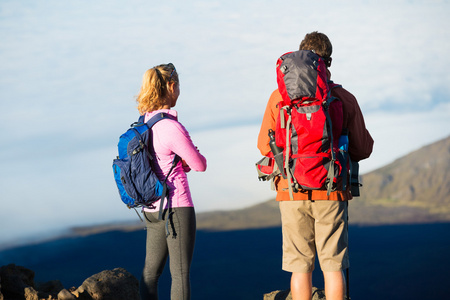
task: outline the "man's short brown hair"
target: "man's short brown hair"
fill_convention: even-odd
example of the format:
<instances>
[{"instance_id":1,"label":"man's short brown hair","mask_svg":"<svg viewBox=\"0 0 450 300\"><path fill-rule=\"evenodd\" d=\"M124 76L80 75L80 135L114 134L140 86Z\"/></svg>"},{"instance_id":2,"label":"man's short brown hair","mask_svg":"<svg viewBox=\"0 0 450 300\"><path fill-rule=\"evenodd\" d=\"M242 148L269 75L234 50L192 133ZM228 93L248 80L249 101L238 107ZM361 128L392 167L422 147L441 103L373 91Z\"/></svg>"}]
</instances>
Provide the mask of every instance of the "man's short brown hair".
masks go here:
<instances>
[{"instance_id":1,"label":"man's short brown hair","mask_svg":"<svg viewBox=\"0 0 450 300\"><path fill-rule=\"evenodd\" d=\"M327 59L331 58L332 52L332 44L328 38L325 34L316 31L306 34L303 40L300 44L299 50L313 50L317 54L327 60Z\"/></svg>"}]
</instances>

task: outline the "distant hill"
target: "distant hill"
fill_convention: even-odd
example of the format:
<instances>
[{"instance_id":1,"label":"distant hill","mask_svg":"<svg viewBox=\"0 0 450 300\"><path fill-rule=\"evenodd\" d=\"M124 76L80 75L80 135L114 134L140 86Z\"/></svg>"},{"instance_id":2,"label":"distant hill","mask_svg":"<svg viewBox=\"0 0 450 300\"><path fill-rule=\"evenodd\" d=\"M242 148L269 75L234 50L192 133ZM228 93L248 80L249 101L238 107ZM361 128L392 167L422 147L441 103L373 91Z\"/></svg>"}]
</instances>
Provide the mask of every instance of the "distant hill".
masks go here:
<instances>
[{"instance_id":1,"label":"distant hill","mask_svg":"<svg viewBox=\"0 0 450 300\"><path fill-rule=\"evenodd\" d=\"M437 142L422 148L396 160L392 163L362 176L363 187L361 189L361 197L351 200L349 214L351 224L370 225L428 223L450 221L450 136ZM281 224L278 204L274 199L242 210L199 213L197 219L199 229L221 230L255 228L277 226Z\"/></svg>"},{"instance_id":2,"label":"distant hill","mask_svg":"<svg viewBox=\"0 0 450 300\"><path fill-rule=\"evenodd\" d=\"M361 176L363 184L361 191L361 196L350 201L349 215L351 224L356 225L420 224L425 223L446 222L450 221L450 136L444 139L417 150L383 167ZM214 211L197 214L197 229L222 231L231 230L275 227L281 225L281 220L277 202L273 199L244 209L225 211ZM128 224L115 224L93 227L74 228L74 235L86 235L118 229L123 230L129 230L142 229L143 226L141 222ZM268 190L268 194L272 192Z\"/></svg>"},{"instance_id":3,"label":"distant hill","mask_svg":"<svg viewBox=\"0 0 450 300\"><path fill-rule=\"evenodd\" d=\"M363 196L350 201L350 226L352 267L350 272L352 299L443 299L450 293L448 285L442 283L450 263L446 258L450 250L450 240L448 234L450 227L450 186L449 181L450 137L410 153L386 166L362 176L364 186L361 192ZM197 299L235 299L237 290L241 299L255 299L270 291L288 288L290 274L280 269L282 252L281 241L280 215L277 202L272 200L240 210L199 213L197 219L196 247L192 270L192 287ZM142 271L142 265L145 258L145 232L140 221L123 224L106 224L102 226L75 228L70 236L0 251L0 266L12 263L29 268L36 272L36 282L58 279L67 287L79 286L84 279L103 270L110 270L121 266L138 278ZM160 281L163 295L169 297L170 276L167 267ZM313 272L313 282L324 282L320 272ZM214 285L204 285L211 278L216 278ZM418 261L418 257L427 257L426 263ZM378 225L391 224L386 226L353 226L358 225ZM429 276L416 276L428 272ZM233 278L232 289L229 279Z\"/></svg>"},{"instance_id":4,"label":"distant hill","mask_svg":"<svg viewBox=\"0 0 450 300\"><path fill-rule=\"evenodd\" d=\"M281 218L277 202L273 199L247 208L229 211L216 211L201 213L197 214L197 229L216 230L225 230L248 229L273 227L281 225Z\"/></svg>"},{"instance_id":5,"label":"distant hill","mask_svg":"<svg viewBox=\"0 0 450 300\"><path fill-rule=\"evenodd\" d=\"M437 222L450 221L450 136L444 139L424 147L392 162L393 163L362 176L363 186L360 198L351 201L350 217L353 223L366 224L395 224Z\"/></svg>"}]
</instances>

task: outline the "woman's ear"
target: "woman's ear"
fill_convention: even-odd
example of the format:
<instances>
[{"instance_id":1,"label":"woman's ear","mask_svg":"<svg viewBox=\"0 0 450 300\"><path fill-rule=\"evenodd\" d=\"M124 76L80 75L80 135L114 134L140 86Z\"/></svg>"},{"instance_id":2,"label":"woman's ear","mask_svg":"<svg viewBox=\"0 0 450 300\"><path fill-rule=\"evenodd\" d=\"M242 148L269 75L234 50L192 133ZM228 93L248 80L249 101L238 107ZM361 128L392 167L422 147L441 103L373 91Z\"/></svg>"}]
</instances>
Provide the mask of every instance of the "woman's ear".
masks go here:
<instances>
[{"instance_id":1,"label":"woman's ear","mask_svg":"<svg viewBox=\"0 0 450 300\"><path fill-rule=\"evenodd\" d=\"M168 90L170 93L174 93L175 88L175 84L177 83L174 82L169 82L167 83L168 87L167 85Z\"/></svg>"}]
</instances>

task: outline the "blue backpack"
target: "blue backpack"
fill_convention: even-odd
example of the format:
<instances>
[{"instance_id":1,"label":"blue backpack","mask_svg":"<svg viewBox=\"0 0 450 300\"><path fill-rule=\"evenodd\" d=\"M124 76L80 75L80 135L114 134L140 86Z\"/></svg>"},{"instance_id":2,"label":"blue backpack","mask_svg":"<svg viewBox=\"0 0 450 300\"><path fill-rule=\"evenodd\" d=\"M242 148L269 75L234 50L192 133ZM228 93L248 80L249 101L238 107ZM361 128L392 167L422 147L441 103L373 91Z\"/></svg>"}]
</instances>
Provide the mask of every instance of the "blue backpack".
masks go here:
<instances>
[{"instance_id":1,"label":"blue backpack","mask_svg":"<svg viewBox=\"0 0 450 300\"><path fill-rule=\"evenodd\" d=\"M163 113L159 113L154 116L146 123L144 123L144 116L141 116L137 122L133 123L129 129L119 137L118 150L119 156L113 160L113 167L114 177L122 200L129 208L146 207L151 207L153 203L161 199L160 212L160 217L162 213L164 200L168 196L167 179L175 166L181 158L176 154L170 170L163 182L160 181L152 168L152 162L153 158L149 149L152 145L152 126L159 121L163 119L175 119L171 115Z\"/></svg>"}]
</instances>

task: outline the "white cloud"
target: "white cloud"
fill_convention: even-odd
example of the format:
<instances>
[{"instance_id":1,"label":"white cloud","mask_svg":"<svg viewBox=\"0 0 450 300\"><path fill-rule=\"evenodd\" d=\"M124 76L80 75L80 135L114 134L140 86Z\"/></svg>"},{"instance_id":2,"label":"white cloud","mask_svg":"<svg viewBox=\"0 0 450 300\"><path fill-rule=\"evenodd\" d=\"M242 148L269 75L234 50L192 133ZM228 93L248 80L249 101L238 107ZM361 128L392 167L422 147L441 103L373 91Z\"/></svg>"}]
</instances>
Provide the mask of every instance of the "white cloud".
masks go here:
<instances>
[{"instance_id":1,"label":"white cloud","mask_svg":"<svg viewBox=\"0 0 450 300\"><path fill-rule=\"evenodd\" d=\"M391 112L387 111L380 111L367 114L365 118L367 126L373 137L375 142L373 152L369 159L361 162L360 172L365 173L383 166L421 147L447 137L450 135L450 102L435 106L432 110L419 112L415 111L411 112L405 112L400 114L396 111Z\"/></svg>"},{"instance_id":2,"label":"white cloud","mask_svg":"<svg viewBox=\"0 0 450 300\"><path fill-rule=\"evenodd\" d=\"M189 174L193 197L199 211L204 211L218 209L232 209L245 207L274 197L274 193L270 191L268 183L258 182L255 164L261 157L261 155L256 147L257 138L259 131L259 126L240 126L236 127L210 130L192 134L192 139L206 157L208 161L208 168L205 174L201 173L195 174Z\"/></svg>"},{"instance_id":3,"label":"white cloud","mask_svg":"<svg viewBox=\"0 0 450 300\"><path fill-rule=\"evenodd\" d=\"M0 150L2 166L0 228L18 228L18 232L89 222L135 217L124 212L113 183L110 167L118 137L137 116L134 98L145 70L160 63L173 62L177 67L181 80L181 96L177 106L182 121L210 163L206 174L190 174L193 195L199 211L242 207L274 197L268 185L257 181L254 164L260 157L256 144L257 132L268 97L275 87L275 61L279 55L297 48L305 33L318 30L328 34L334 46L332 77L357 97L366 116L367 125L375 140L375 150L371 159L362 163L361 170L372 170L427 143L448 135L450 76L445 68L450 65L448 29L450 22L446 15L450 4L446 1L430 4L425 1L336 1L331 10L326 2L307 4L296 1L179 1L176 5L134 0L125 5L118 1L83 2L1 1L0 6ZM22 215L24 207L33 214Z\"/></svg>"}]
</instances>

